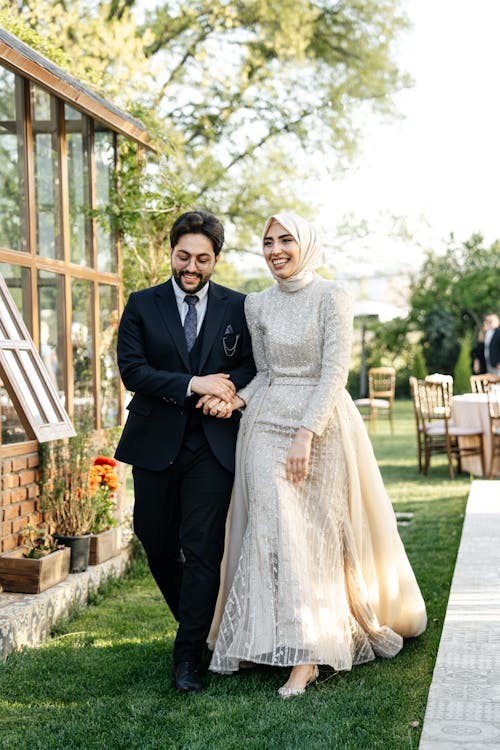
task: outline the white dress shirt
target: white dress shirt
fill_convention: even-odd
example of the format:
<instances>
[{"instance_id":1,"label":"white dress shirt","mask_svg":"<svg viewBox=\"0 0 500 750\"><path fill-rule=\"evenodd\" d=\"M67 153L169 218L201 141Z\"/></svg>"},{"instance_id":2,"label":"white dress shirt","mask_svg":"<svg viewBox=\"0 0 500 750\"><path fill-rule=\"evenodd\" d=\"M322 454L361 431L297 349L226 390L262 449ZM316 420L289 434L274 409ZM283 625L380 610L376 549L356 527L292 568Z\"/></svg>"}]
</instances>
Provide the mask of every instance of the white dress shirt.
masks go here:
<instances>
[{"instance_id":1,"label":"white dress shirt","mask_svg":"<svg viewBox=\"0 0 500 750\"><path fill-rule=\"evenodd\" d=\"M207 282L201 289L194 294L199 298L195 306L197 313L197 335L199 334L206 313L208 298L209 283ZM175 280L176 279L172 278L173 286L180 317L183 326L189 306L184 300L186 295L193 296L193 295L182 290Z\"/></svg>"}]
</instances>

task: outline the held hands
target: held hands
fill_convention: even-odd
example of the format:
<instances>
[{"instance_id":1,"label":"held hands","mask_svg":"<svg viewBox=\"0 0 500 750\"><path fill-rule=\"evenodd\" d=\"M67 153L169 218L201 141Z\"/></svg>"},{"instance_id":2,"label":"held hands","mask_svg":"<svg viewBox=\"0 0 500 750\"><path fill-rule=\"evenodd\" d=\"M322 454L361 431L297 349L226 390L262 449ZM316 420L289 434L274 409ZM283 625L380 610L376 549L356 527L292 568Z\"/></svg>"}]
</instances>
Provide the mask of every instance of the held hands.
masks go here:
<instances>
[{"instance_id":1,"label":"held hands","mask_svg":"<svg viewBox=\"0 0 500 750\"><path fill-rule=\"evenodd\" d=\"M287 455L285 467L286 478L293 483L297 483L303 481L308 475L313 433L304 427L299 427L295 435Z\"/></svg>"},{"instance_id":2,"label":"held hands","mask_svg":"<svg viewBox=\"0 0 500 750\"><path fill-rule=\"evenodd\" d=\"M203 414L222 418L230 418L234 410L245 406L245 402L237 396L234 396L231 401L227 402L220 398L208 395L204 395L199 400L195 408L203 408Z\"/></svg>"},{"instance_id":3,"label":"held hands","mask_svg":"<svg viewBox=\"0 0 500 750\"><path fill-rule=\"evenodd\" d=\"M234 384L231 382L229 374L223 373L218 373L209 375L193 377L191 381L191 391L202 396L212 396L229 403L232 399L236 390Z\"/></svg>"}]
</instances>

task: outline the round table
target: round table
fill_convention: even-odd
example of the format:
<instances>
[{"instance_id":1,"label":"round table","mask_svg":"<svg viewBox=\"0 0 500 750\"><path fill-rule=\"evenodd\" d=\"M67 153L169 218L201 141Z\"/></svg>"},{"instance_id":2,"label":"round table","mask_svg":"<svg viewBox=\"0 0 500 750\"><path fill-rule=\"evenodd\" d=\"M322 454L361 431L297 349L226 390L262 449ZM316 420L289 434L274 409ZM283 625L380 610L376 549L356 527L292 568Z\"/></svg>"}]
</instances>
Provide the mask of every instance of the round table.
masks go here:
<instances>
[{"instance_id":1,"label":"round table","mask_svg":"<svg viewBox=\"0 0 500 750\"><path fill-rule=\"evenodd\" d=\"M487 394L470 393L454 396L452 404L452 416L454 425L468 427L479 426L483 434L484 468L484 475L481 469L481 463L479 457L475 456L462 459L462 469L471 473L476 476L488 476L490 464L492 447L488 403L488 398ZM500 476L500 456L496 456L493 471L494 476ZM460 438L460 441L468 441L472 438Z\"/></svg>"}]
</instances>

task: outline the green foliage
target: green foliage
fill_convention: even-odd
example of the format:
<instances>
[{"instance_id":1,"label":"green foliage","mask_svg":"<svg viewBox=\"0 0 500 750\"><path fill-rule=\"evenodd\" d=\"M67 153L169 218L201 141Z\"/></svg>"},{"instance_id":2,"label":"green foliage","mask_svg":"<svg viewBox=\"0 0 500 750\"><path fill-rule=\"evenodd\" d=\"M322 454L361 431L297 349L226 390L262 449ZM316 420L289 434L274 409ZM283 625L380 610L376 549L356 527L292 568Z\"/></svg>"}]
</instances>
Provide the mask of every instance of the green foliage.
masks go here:
<instances>
[{"instance_id":1,"label":"green foliage","mask_svg":"<svg viewBox=\"0 0 500 750\"><path fill-rule=\"evenodd\" d=\"M156 151L148 156L132 142L121 140L119 151L120 162L119 185L113 191L110 205L100 217L100 221L109 222L121 233L123 250L123 281L126 296L132 291L164 281L170 273L169 232L173 221L189 204L190 195L180 182L169 163L170 145L162 140L154 141Z\"/></svg>"},{"instance_id":2,"label":"green foliage","mask_svg":"<svg viewBox=\"0 0 500 750\"><path fill-rule=\"evenodd\" d=\"M100 532L115 525L116 493L120 488L115 459L105 455L110 452L114 433L112 430L95 433L86 422L86 427L80 430L77 435L66 440L56 440L40 444L40 491L41 509L46 513L53 532L62 535L76 535ZM96 455L97 443L105 441L100 455Z\"/></svg>"},{"instance_id":3,"label":"green foliage","mask_svg":"<svg viewBox=\"0 0 500 750\"><path fill-rule=\"evenodd\" d=\"M35 24L30 23L26 17L13 12L12 3L8 0L0 0L0 26L43 55L62 68L69 70L72 62L70 55L65 52L61 43L56 34L48 36L38 31Z\"/></svg>"},{"instance_id":4,"label":"green foliage","mask_svg":"<svg viewBox=\"0 0 500 750\"><path fill-rule=\"evenodd\" d=\"M63 535L79 535L89 533L95 521L95 508L90 491L89 484L92 448L93 444L90 432L82 430L74 437L64 440L56 440L40 444L40 490L41 508L48 515L55 533Z\"/></svg>"},{"instance_id":5,"label":"green foliage","mask_svg":"<svg viewBox=\"0 0 500 750\"><path fill-rule=\"evenodd\" d=\"M58 549L58 545L49 533L46 527L42 526L35 526L29 523L22 533L22 544L27 547L27 551L23 553L24 558L39 559L49 554Z\"/></svg>"},{"instance_id":6,"label":"green foliage","mask_svg":"<svg viewBox=\"0 0 500 750\"><path fill-rule=\"evenodd\" d=\"M409 392L408 378L409 378L413 353L412 337L407 319L397 318L390 321L384 322L374 321L367 324L366 350L367 368L381 366L393 366L396 370L396 397L407 397ZM358 367L350 374L348 386L351 393L357 397L359 388L359 375L360 361Z\"/></svg>"},{"instance_id":7,"label":"green foliage","mask_svg":"<svg viewBox=\"0 0 500 750\"><path fill-rule=\"evenodd\" d=\"M408 320L401 318L397 318L393 320L385 322L373 322L370 326L370 337L368 347L368 366L371 367L383 365L397 366L397 360L407 360L411 349L411 344L408 338Z\"/></svg>"},{"instance_id":8,"label":"green foliage","mask_svg":"<svg viewBox=\"0 0 500 750\"><path fill-rule=\"evenodd\" d=\"M485 314L499 307L498 281L500 270L500 241L495 241L490 247L486 247L482 235L476 234L459 246L451 236L445 255L428 254L420 271L413 280L411 288L411 319L414 325L423 332L422 343L428 370L452 374L459 352L459 342L466 333L475 331L480 328L480 323Z\"/></svg>"},{"instance_id":9,"label":"green foliage","mask_svg":"<svg viewBox=\"0 0 500 750\"><path fill-rule=\"evenodd\" d=\"M411 369L411 374L418 379L424 379L428 374L421 346L420 345L416 345L413 351L413 359Z\"/></svg>"},{"instance_id":10,"label":"green foliage","mask_svg":"<svg viewBox=\"0 0 500 750\"><path fill-rule=\"evenodd\" d=\"M467 335L462 339L459 356L453 373L453 388L456 395L470 392L471 359L471 340L470 335Z\"/></svg>"},{"instance_id":11,"label":"green foliage","mask_svg":"<svg viewBox=\"0 0 500 750\"><path fill-rule=\"evenodd\" d=\"M395 63L395 44L409 24L398 0L360 0L330 3L317 0L250 0L240 4L221 0L162 0L145 11L138 0L19 0L16 4L6 3L12 17L9 29L21 36L34 30L47 45L43 52L76 77L96 87L100 93L141 117L152 132L156 153L140 156L139 175L132 174L135 146L122 144L119 193L108 218L123 230L124 272L127 291L162 280L168 271L167 229L180 211L192 207L208 208L232 225L234 241L228 246L243 249L250 247L271 210L287 206L307 215L310 210L302 182L313 177L308 154L322 151L333 169L350 159L360 138L365 115L370 109L384 116L393 114L392 93L410 82ZM42 43L33 36L25 39L42 52Z\"/></svg>"},{"instance_id":12,"label":"green foliage","mask_svg":"<svg viewBox=\"0 0 500 750\"><path fill-rule=\"evenodd\" d=\"M451 374L459 351L459 334L456 321L450 312L445 309L432 309L425 317L423 321L424 335L422 339L422 347L428 370L432 373L437 372L445 374Z\"/></svg>"},{"instance_id":13,"label":"green foliage","mask_svg":"<svg viewBox=\"0 0 500 750\"><path fill-rule=\"evenodd\" d=\"M270 273L263 272L261 273L257 273L253 276L245 281L241 289L245 294L263 291L271 286L273 282L272 275L271 277Z\"/></svg>"}]
</instances>

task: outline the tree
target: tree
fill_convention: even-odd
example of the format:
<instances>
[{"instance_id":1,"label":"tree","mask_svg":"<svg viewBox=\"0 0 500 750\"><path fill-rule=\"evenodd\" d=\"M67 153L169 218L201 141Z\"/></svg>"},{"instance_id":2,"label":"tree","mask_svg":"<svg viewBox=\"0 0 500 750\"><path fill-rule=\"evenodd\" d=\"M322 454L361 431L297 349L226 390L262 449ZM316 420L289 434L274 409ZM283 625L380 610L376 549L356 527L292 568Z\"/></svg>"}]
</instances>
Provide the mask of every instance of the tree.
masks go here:
<instances>
[{"instance_id":1,"label":"tree","mask_svg":"<svg viewBox=\"0 0 500 750\"><path fill-rule=\"evenodd\" d=\"M467 334L476 335L485 313L498 310L500 302L498 288L500 268L500 242L496 241L488 248L480 234L474 234L460 246L451 235L445 255L437 255L429 252L421 269L412 282L410 299L411 309L410 319L417 328L423 332L422 346L429 372L452 373L460 350L460 341Z\"/></svg>"},{"instance_id":2,"label":"tree","mask_svg":"<svg viewBox=\"0 0 500 750\"><path fill-rule=\"evenodd\" d=\"M416 345L413 352L413 361L412 361L410 374L419 379L424 379L428 373L426 367L425 360L420 345Z\"/></svg>"},{"instance_id":3,"label":"tree","mask_svg":"<svg viewBox=\"0 0 500 750\"><path fill-rule=\"evenodd\" d=\"M461 342L460 350L453 374L454 391L456 395L470 392L471 359L471 344L470 335L466 335Z\"/></svg>"},{"instance_id":4,"label":"tree","mask_svg":"<svg viewBox=\"0 0 500 750\"><path fill-rule=\"evenodd\" d=\"M321 149L333 170L353 155L366 114L373 110L385 116L393 113L392 93L409 83L394 61L396 41L409 24L397 0L281 0L278 6L273 0L165 0L143 14L138 0L19 0L5 4L68 56L71 73L98 86L101 93L129 109L132 102L163 122L163 139L169 146L169 169L181 176L192 203L212 208L235 223L233 246L246 247L271 207L292 206L308 212L301 202L301 182L312 177L308 154Z\"/></svg>"}]
</instances>

